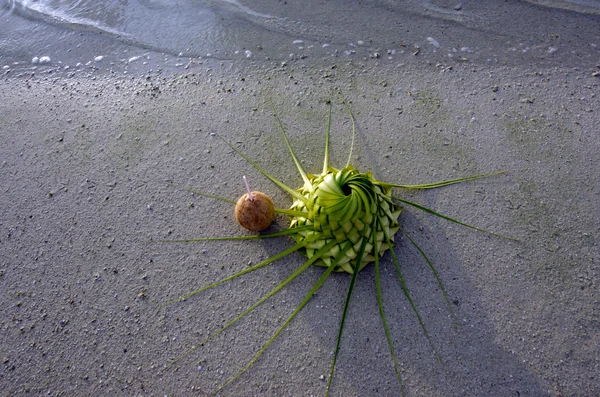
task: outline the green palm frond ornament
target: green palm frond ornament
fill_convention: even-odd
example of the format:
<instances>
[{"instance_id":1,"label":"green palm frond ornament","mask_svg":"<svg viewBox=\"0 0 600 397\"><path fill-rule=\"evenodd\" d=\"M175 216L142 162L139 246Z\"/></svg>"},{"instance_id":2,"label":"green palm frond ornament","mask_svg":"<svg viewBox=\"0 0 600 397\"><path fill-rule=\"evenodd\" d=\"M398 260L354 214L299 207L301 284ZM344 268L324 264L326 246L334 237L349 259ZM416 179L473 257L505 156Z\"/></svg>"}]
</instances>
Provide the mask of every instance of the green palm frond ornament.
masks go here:
<instances>
[{"instance_id":1,"label":"green palm frond ornament","mask_svg":"<svg viewBox=\"0 0 600 397\"><path fill-rule=\"evenodd\" d=\"M323 284L332 272L348 272L351 277L338 331L337 340L325 395L330 392L346 316L359 271L370 263L374 263L378 304L383 327L386 336L397 378L403 395L402 380L384 309L380 281L380 258L389 250L403 291L431 347L435 351L427 330L405 283L394 249L394 237L399 231L413 244L428 265L438 283L449 310L452 311L445 289L432 262L410 236L402 231L398 220L404 204L469 228L504 238L512 238L489 232L464 223L407 200L393 196L393 188L420 189L432 189L500 174L506 171L501 171L432 183L415 185L405 185L382 182L374 178L371 172L362 173L350 164L356 128L354 118L347 102L343 100L352 124L352 142L346 166L340 170L329 166L329 139L331 127L331 98L325 138L325 151L323 168L320 174L307 174L293 151L282 124L274 110L274 116L290 154L303 181L302 188L292 189L271 175L220 135L216 134L223 142L271 181L293 197L293 203L289 209L275 208L275 212L289 216L291 220L288 228L279 232L231 237L209 237L181 240L170 240L170 242L195 242L199 241L260 239L289 236L295 240L295 245L257 264L181 297L169 304L183 300L265 266L296 251L307 257L306 261L288 277L269 292L205 340L193 347L176 360L166 365L166 370L220 334L275 294L312 265L322 266L326 269L298 306L244 367L210 394L217 394L247 371L280 334ZM234 200L191 190L191 192L236 204Z\"/></svg>"}]
</instances>

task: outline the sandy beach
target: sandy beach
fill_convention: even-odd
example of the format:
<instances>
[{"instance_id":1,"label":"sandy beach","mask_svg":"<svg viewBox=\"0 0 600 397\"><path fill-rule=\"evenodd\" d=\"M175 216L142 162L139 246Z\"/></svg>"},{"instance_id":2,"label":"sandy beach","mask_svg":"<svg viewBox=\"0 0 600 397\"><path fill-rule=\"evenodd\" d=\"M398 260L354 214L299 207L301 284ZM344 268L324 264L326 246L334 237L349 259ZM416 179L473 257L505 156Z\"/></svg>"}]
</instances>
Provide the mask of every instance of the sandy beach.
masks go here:
<instances>
[{"instance_id":1,"label":"sandy beach","mask_svg":"<svg viewBox=\"0 0 600 397\"><path fill-rule=\"evenodd\" d=\"M515 241L490 236L406 207L400 218L402 226L434 263L451 301L451 312L428 265L407 239L398 235L395 249L405 280L431 339L429 343L401 288L388 253L382 262L382 289L389 327L401 370L402 387L397 380L378 309L373 265L360 272L349 311L330 395L339 396L599 396L600 392L599 251L600 219L599 69L596 46L579 46L576 63L567 52L519 61L441 57L423 36L424 52L413 50L391 61L384 56L292 58L284 62L201 60L188 69L126 73L5 73L0 81L0 230L0 395L184 396L209 394L242 369L299 304L324 270L313 266L245 318L191 354L186 353L252 304L300 267L305 260L299 253L178 303L167 303L276 254L293 245L291 239L162 243L155 240L250 234L236 224L230 204L191 193L184 187L237 200L245 191L241 177L246 174L253 189L268 193L278 207L289 207L291 199L215 136L216 132L289 186L298 187L302 184L272 114L275 108L306 171L320 173L330 91L338 88L351 104L358 132L351 164L387 182L422 183L504 170L506 174L428 191L396 191L398 195L470 224L519 239ZM325 393L343 305L351 277L335 273L253 366L220 394L226 396L317 396ZM338 95L332 104L332 165L342 167L347 160L352 124ZM289 219L280 215L271 230L286 229ZM597 32L588 32L583 41L600 44Z\"/></svg>"}]
</instances>

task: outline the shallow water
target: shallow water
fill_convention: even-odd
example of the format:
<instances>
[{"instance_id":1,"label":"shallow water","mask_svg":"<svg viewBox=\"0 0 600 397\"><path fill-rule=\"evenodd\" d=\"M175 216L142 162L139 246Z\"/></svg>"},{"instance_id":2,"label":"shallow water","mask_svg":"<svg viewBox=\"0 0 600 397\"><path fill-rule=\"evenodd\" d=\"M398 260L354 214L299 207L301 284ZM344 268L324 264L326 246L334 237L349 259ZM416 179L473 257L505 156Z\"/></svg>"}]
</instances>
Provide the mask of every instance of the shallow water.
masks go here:
<instances>
[{"instance_id":1,"label":"shallow water","mask_svg":"<svg viewBox=\"0 0 600 397\"><path fill-rule=\"evenodd\" d=\"M436 62L520 63L524 62L549 63L568 60L579 67L598 60L600 1L591 0L510 2L491 6L477 2L426 1L422 0L332 1L310 5L292 2L219 0L113 0L100 2L92 0L0 0L0 16L3 27L0 33L0 61L5 71L29 68L41 61L60 69L87 66L102 69L152 67L188 68L200 63L202 59L275 61L279 63L291 60L342 58L357 59L376 59L386 62L406 62L415 56L426 57Z\"/></svg>"}]
</instances>

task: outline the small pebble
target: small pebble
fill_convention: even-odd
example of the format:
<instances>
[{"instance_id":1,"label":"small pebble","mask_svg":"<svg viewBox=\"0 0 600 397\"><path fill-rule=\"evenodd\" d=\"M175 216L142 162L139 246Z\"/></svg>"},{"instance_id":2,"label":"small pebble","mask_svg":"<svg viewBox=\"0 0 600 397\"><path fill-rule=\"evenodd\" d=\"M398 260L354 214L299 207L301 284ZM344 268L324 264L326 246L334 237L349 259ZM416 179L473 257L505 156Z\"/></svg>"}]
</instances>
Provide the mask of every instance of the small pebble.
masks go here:
<instances>
[{"instance_id":1,"label":"small pebble","mask_svg":"<svg viewBox=\"0 0 600 397\"><path fill-rule=\"evenodd\" d=\"M427 39L431 45L432 44L435 48L440 48L440 46L439 42L435 40L435 39L431 37L427 37Z\"/></svg>"}]
</instances>

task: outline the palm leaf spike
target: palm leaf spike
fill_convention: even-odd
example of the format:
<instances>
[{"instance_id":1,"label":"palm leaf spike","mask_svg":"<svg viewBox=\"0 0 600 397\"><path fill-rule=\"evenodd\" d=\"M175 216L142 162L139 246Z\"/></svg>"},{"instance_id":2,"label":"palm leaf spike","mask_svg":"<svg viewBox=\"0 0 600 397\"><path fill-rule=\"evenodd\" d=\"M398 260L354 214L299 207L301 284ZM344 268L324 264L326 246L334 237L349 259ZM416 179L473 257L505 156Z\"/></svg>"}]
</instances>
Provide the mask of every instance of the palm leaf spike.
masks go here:
<instances>
[{"instance_id":1,"label":"palm leaf spike","mask_svg":"<svg viewBox=\"0 0 600 397\"><path fill-rule=\"evenodd\" d=\"M350 106L348 102L345 98L343 98L343 102L347 111L349 117L351 122L352 130L351 138L351 142L348 155L348 159L346 165L347 168L350 164L353 152L356 134L356 126L353 114L352 114Z\"/></svg>"},{"instance_id":2,"label":"palm leaf spike","mask_svg":"<svg viewBox=\"0 0 600 397\"><path fill-rule=\"evenodd\" d=\"M378 252L377 248L377 244L374 243L375 249L374 255L375 257L374 263L375 269L375 281L378 305L384 331L387 340L395 371L398 382L399 382L402 394L404 396L403 384L401 376L398 362L393 345L390 331L387 324L387 320L383 304L383 299L381 291L380 272L380 264ZM375 235L373 235L373 241L375 241Z\"/></svg>"},{"instance_id":3,"label":"palm leaf spike","mask_svg":"<svg viewBox=\"0 0 600 397\"><path fill-rule=\"evenodd\" d=\"M399 383L402 387L400 372L386 320L380 285L379 258L389 249L402 289L434 352L434 348L424 323L409 292L393 249L395 233L401 228L398 221L402 208L397 202L408 205L455 223L497 236L504 237L461 222L409 201L392 196L392 188L425 189L436 188L498 174L505 171L426 184L412 185L391 184L376 180L371 173L361 173L350 164L355 136L355 122L348 102L343 100L352 124L352 145L346 166L342 169L335 169L328 164L331 121L332 96L330 94L328 120L325 139L325 153L322 172L318 175L306 174L293 151L282 123L273 107L274 117L297 169L304 182L301 188L294 190L275 178L218 134L214 134L266 177L295 199L289 209L274 209L279 213L289 215L291 219L288 230L266 234L231 237L209 237L176 241L182 242L216 240L237 240L269 238L289 235L297 242L294 246L256 265L181 297L175 301L184 300L192 296L267 265L296 251L307 257L303 265L268 293L210 336L205 341L189 350L184 357L226 330L284 287L312 264L328 268L308 293L302 302L245 367L220 386L213 394L217 393L247 371L319 289L331 272L346 272L352 275L344 306L337 337L335 353L330 372L326 393L330 390L350 300L359 271L369 263L375 262L377 298L381 317ZM437 281L448 304L449 300L437 272L425 254L407 234L406 236L427 262ZM232 203L236 201L209 194L186 189L191 192Z\"/></svg>"},{"instance_id":4,"label":"palm leaf spike","mask_svg":"<svg viewBox=\"0 0 600 397\"><path fill-rule=\"evenodd\" d=\"M296 156L290 144L286 133L281 121L278 116L275 110L273 108L273 113L286 144L290 154L304 182L304 186L307 187L311 186L311 184L308 177ZM268 175L264 173L264 171L263 174ZM268 176L270 179L272 178Z\"/></svg>"},{"instance_id":5,"label":"palm leaf spike","mask_svg":"<svg viewBox=\"0 0 600 397\"><path fill-rule=\"evenodd\" d=\"M358 268L362 260L368 241L374 234L372 231L370 236L362 236L361 245L358 254L357 260L355 264L355 268L352 276L344 306L340 323L338 333L335 350L328 381L326 392L326 397L328 396L330 391L338 355L345 322L349 305L358 274L359 270ZM377 221L374 217L373 224L377 223ZM376 244L372 244L376 251Z\"/></svg>"},{"instance_id":6,"label":"palm leaf spike","mask_svg":"<svg viewBox=\"0 0 600 397\"><path fill-rule=\"evenodd\" d=\"M436 268L425 253L415 241L411 238L409 234L402 229L400 229L400 233L408 239L410 243L414 246L426 262L431 271L434 276L443 295L447 305L450 313L454 315L454 312L449 299L445 288L440 278Z\"/></svg>"},{"instance_id":7,"label":"palm leaf spike","mask_svg":"<svg viewBox=\"0 0 600 397\"><path fill-rule=\"evenodd\" d=\"M326 132L325 136L324 157L324 164L322 172L322 174L326 174L328 170L329 164L328 166L329 152L329 141L331 125L331 113L332 109L331 102L332 104L333 89L330 93L329 104L328 116Z\"/></svg>"},{"instance_id":8,"label":"palm leaf spike","mask_svg":"<svg viewBox=\"0 0 600 397\"><path fill-rule=\"evenodd\" d=\"M427 339L430 346L439 362L439 356L438 356L435 348L420 314L412 297L407 286L396 256L395 250L391 249L390 251L393 263L403 292L406 298L422 329L424 334ZM384 238L388 245L392 245L393 243L389 234L384 232Z\"/></svg>"}]
</instances>

